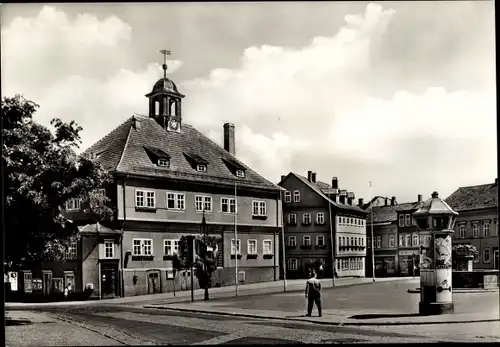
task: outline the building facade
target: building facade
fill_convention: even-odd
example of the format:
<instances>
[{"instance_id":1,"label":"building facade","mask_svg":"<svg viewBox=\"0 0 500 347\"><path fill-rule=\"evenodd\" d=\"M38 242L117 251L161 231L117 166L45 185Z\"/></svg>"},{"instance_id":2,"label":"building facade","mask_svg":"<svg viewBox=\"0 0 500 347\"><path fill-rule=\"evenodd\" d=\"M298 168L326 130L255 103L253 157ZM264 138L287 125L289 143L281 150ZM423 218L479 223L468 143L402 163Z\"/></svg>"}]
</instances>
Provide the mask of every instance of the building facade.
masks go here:
<instances>
[{"instance_id":1,"label":"building facade","mask_svg":"<svg viewBox=\"0 0 500 347\"><path fill-rule=\"evenodd\" d=\"M416 202L404 203L398 204L395 197L390 198L380 197L373 198L377 203L373 205L370 204L364 207L370 212L367 218L368 228L368 251L366 261L366 276L372 276L372 260L371 253L373 248L375 263L375 276L380 277L403 276L414 276L418 275L418 270L420 237L417 226L411 215L415 211L422 205L422 196L418 194L418 198ZM372 222L373 224L373 241L371 237Z\"/></svg>"},{"instance_id":2,"label":"building facade","mask_svg":"<svg viewBox=\"0 0 500 347\"><path fill-rule=\"evenodd\" d=\"M455 211L459 213L456 220L453 238L453 244L470 244L475 246L479 251L474 260L473 268L480 269L499 269L499 252L498 247L499 243L498 234L498 184L496 178L494 183L474 186L461 187L454 192L445 200Z\"/></svg>"},{"instance_id":3,"label":"building facade","mask_svg":"<svg viewBox=\"0 0 500 347\"><path fill-rule=\"evenodd\" d=\"M228 123L223 125L224 135L223 148L190 125L185 124L182 103L184 96L178 91L174 82L167 78L165 72L164 77L155 83L151 92L145 96L149 99L149 116L134 115L84 152L101 163L113 176L113 183L102 192L109 197L116 212L112 221L106 225L110 234L119 235L115 237L102 236L102 232L92 241L87 237L74 244L76 252L70 266L74 269L75 290L83 290L86 284L92 284L96 296L128 296L166 292L190 289L190 272L186 270L174 274L172 261L182 235L200 235L203 214L209 233L220 238L218 246L218 268L212 277L214 286L235 285L237 274L239 283L246 283L277 280L279 276L279 262L277 258L282 220L281 188L267 180L237 159L235 144L235 125ZM81 201L75 200L67 203L66 214L74 221L83 225L87 222L81 210ZM53 265L42 263L40 271L52 271ZM235 273L237 261L239 274Z\"/></svg>"},{"instance_id":4,"label":"building facade","mask_svg":"<svg viewBox=\"0 0 500 347\"><path fill-rule=\"evenodd\" d=\"M316 173L309 171L307 178L292 172L282 177L279 185L285 189L283 204L285 244L285 257L288 278L302 278L306 276L310 269L317 269L321 263L324 268L324 276L332 276L332 234L333 236L333 254L335 261L334 265L339 276L364 276L364 259L366 252L366 213L359 207L354 204L354 193L338 189L338 178L332 178L332 185L316 180Z\"/></svg>"}]
</instances>

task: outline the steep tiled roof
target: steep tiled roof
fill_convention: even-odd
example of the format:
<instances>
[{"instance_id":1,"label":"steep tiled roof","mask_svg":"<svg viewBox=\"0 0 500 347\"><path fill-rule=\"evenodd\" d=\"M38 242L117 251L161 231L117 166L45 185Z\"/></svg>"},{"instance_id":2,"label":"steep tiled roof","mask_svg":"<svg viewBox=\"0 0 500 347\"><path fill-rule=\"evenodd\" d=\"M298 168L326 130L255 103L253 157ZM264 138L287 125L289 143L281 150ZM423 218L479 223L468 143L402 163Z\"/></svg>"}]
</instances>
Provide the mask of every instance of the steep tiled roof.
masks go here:
<instances>
[{"instance_id":1,"label":"steep tiled roof","mask_svg":"<svg viewBox=\"0 0 500 347\"><path fill-rule=\"evenodd\" d=\"M497 183L491 183L489 184L479 185L475 186L461 187L450 195L449 197L444 200L456 211L462 211L471 209L492 208L498 208L498 200Z\"/></svg>"},{"instance_id":2,"label":"steep tiled roof","mask_svg":"<svg viewBox=\"0 0 500 347\"><path fill-rule=\"evenodd\" d=\"M89 148L86 152L102 153L98 159L106 169L124 173L153 177L175 178L190 181L232 185L236 181L239 186L243 186L271 190L278 190L282 189L261 176L241 162L210 139L190 125L183 123L181 133L165 131L154 119L136 115L135 120L141 123L139 127L132 126L133 116L97 143ZM158 167L147 154L145 147L166 153L170 158L170 168ZM236 163L245 169L245 178L240 178L235 176L223 160ZM189 162L189 157L203 160L207 162L207 172L197 172Z\"/></svg>"},{"instance_id":3,"label":"steep tiled roof","mask_svg":"<svg viewBox=\"0 0 500 347\"><path fill-rule=\"evenodd\" d=\"M339 209L343 210L347 210L366 213L364 210L357 206L335 202L330 199L325 195L324 191L327 191L333 188L326 183L318 181L315 183L309 182L307 178L292 172L291 174L295 176L303 182L310 187L321 196L328 201L334 206Z\"/></svg>"},{"instance_id":4,"label":"steep tiled roof","mask_svg":"<svg viewBox=\"0 0 500 347\"><path fill-rule=\"evenodd\" d=\"M397 212L404 211L415 210L419 208L423 205L423 202L411 202L409 203L404 203L393 205L374 206L371 211L367 217L367 220L371 222L372 217L370 213L374 212L373 213L373 224L380 223L393 222L397 221Z\"/></svg>"}]
</instances>

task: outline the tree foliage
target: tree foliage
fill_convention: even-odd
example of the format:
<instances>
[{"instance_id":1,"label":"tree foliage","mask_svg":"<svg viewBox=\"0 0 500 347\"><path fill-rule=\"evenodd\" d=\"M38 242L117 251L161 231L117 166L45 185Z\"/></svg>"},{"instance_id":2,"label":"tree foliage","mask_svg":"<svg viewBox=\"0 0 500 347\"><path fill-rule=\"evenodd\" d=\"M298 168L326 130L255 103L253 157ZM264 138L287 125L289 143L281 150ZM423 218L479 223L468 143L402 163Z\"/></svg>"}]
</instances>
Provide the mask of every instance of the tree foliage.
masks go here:
<instances>
[{"instance_id":1,"label":"tree foliage","mask_svg":"<svg viewBox=\"0 0 500 347\"><path fill-rule=\"evenodd\" d=\"M75 151L81 142L79 133L83 129L74 122L66 123L57 118L52 120L53 131L35 121L33 117L39 107L36 103L17 95L13 97L4 97L1 103L2 123L2 174L4 179L5 209L4 231L5 249L5 261L9 267L14 268L48 259L61 258L71 238L77 235L77 228L63 213L66 202L73 198L82 199L85 210L94 221L108 220L113 212L108 206L109 200L99 195L98 189L110 180L109 174L94 160L86 156L77 155Z\"/></svg>"}]
</instances>

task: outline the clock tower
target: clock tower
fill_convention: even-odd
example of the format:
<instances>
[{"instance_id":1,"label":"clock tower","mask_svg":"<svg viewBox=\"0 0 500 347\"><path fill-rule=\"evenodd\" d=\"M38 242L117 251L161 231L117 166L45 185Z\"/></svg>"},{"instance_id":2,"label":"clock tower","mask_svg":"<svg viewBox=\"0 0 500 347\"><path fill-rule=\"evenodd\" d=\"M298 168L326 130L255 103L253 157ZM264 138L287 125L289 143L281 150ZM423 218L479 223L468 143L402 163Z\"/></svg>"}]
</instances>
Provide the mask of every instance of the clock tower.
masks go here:
<instances>
[{"instance_id":1,"label":"clock tower","mask_svg":"<svg viewBox=\"0 0 500 347\"><path fill-rule=\"evenodd\" d=\"M171 52L167 50L159 50L164 56L164 65L163 63L164 76L154 84L152 91L145 96L149 98L149 117L153 118L163 127L168 131L181 132L182 116L181 99L185 97L183 94L179 93L174 82L166 77L167 66L166 62L166 58Z\"/></svg>"}]
</instances>

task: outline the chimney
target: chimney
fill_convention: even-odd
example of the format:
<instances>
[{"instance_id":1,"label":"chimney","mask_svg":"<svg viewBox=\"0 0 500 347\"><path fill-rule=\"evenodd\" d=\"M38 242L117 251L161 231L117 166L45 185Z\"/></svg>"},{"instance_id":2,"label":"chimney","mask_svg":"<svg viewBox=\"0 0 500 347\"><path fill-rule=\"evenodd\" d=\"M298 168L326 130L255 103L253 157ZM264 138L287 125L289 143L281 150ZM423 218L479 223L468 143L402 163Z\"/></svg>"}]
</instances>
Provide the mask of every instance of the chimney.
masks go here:
<instances>
[{"instance_id":1,"label":"chimney","mask_svg":"<svg viewBox=\"0 0 500 347\"><path fill-rule=\"evenodd\" d=\"M351 205L352 205L353 201L353 198L352 197L348 197L347 200L348 204Z\"/></svg>"},{"instance_id":2,"label":"chimney","mask_svg":"<svg viewBox=\"0 0 500 347\"><path fill-rule=\"evenodd\" d=\"M233 155L235 155L235 128L234 124L230 123L225 123L223 127L224 129L224 149L228 152Z\"/></svg>"},{"instance_id":3,"label":"chimney","mask_svg":"<svg viewBox=\"0 0 500 347\"><path fill-rule=\"evenodd\" d=\"M358 201L358 206L363 206L364 204L364 199L363 198L359 198Z\"/></svg>"},{"instance_id":4,"label":"chimney","mask_svg":"<svg viewBox=\"0 0 500 347\"><path fill-rule=\"evenodd\" d=\"M386 198L385 199L385 206L388 206L388 200L390 199Z\"/></svg>"},{"instance_id":5,"label":"chimney","mask_svg":"<svg viewBox=\"0 0 500 347\"><path fill-rule=\"evenodd\" d=\"M393 207L396 203L396 198L394 195L391 199L391 204Z\"/></svg>"},{"instance_id":6,"label":"chimney","mask_svg":"<svg viewBox=\"0 0 500 347\"><path fill-rule=\"evenodd\" d=\"M311 179L312 183L316 183L316 174L314 171L311 175Z\"/></svg>"},{"instance_id":7,"label":"chimney","mask_svg":"<svg viewBox=\"0 0 500 347\"><path fill-rule=\"evenodd\" d=\"M498 178L495 178L495 185L497 185Z\"/></svg>"},{"instance_id":8,"label":"chimney","mask_svg":"<svg viewBox=\"0 0 500 347\"><path fill-rule=\"evenodd\" d=\"M310 183L312 180L312 171L308 171L308 173L307 178Z\"/></svg>"},{"instance_id":9,"label":"chimney","mask_svg":"<svg viewBox=\"0 0 500 347\"><path fill-rule=\"evenodd\" d=\"M139 130L140 130L141 126L141 121L134 116L132 118L132 125L134 129Z\"/></svg>"},{"instance_id":10,"label":"chimney","mask_svg":"<svg viewBox=\"0 0 500 347\"><path fill-rule=\"evenodd\" d=\"M418 202L422 202L423 201L423 197L422 194L418 194Z\"/></svg>"},{"instance_id":11,"label":"chimney","mask_svg":"<svg viewBox=\"0 0 500 347\"><path fill-rule=\"evenodd\" d=\"M337 177L333 177L332 180L332 188L337 188L338 190L338 181Z\"/></svg>"},{"instance_id":12,"label":"chimney","mask_svg":"<svg viewBox=\"0 0 500 347\"><path fill-rule=\"evenodd\" d=\"M281 175L281 181L283 181L285 179L286 175Z\"/></svg>"}]
</instances>

